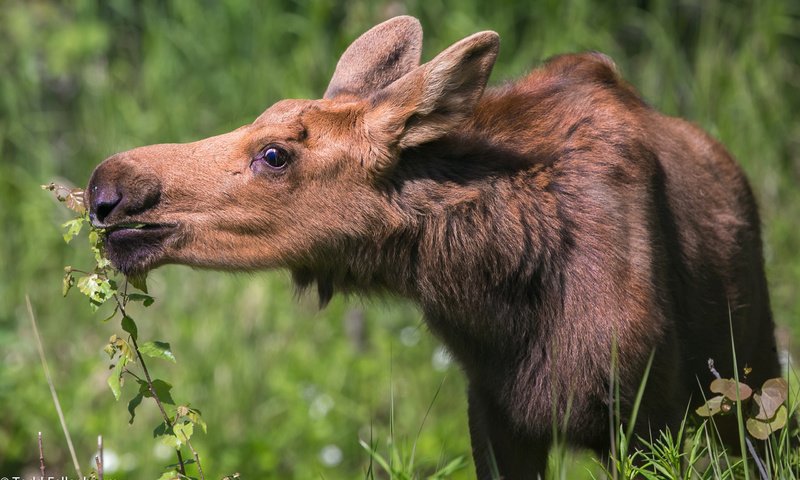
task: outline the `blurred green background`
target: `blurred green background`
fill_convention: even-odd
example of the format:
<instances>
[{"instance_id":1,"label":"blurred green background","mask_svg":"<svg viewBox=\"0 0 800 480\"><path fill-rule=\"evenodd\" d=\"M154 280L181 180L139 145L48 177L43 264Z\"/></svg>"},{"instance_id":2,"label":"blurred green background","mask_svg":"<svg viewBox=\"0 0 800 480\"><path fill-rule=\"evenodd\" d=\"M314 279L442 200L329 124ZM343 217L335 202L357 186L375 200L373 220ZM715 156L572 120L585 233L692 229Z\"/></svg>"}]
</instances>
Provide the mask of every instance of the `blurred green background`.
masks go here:
<instances>
[{"instance_id":1,"label":"blurred green background","mask_svg":"<svg viewBox=\"0 0 800 480\"><path fill-rule=\"evenodd\" d=\"M591 3L587 0L351 2L274 0L269 2L88 0L64 2L1 0L0 5L0 419L0 475L20 475L38 471L37 432L42 430L48 473L73 473L24 308L26 294L31 296L56 385L84 472L89 471L97 434L104 435L108 470L116 457L115 478L155 478L174 457L150 438L158 417L155 406L143 404L134 424L129 426L125 402L115 402L106 384L108 361L101 347L120 326L101 322L108 309L92 314L81 294L60 297L63 265L92 266L85 239L68 247L61 238L60 224L72 216L38 186L53 180L84 186L94 165L110 154L144 144L188 141L228 131L254 119L264 108L283 97L319 98L341 52L360 33L388 17L405 13L419 17L425 30L425 60L460 38L485 28L499 32L503 43L491 82L496 85L521 75L552 54L596 49L613 56L621 70L651 104L665 112L691 119L719 138L742 163L760 200L773 305L781 343L792 351L800 336L800 194L800 2L785 0L733 1L700 0ZM463 379L424 327L420 313L411 305L392 299L366 301L338 299L319 312L313 298L294 299L287 274L230 275L170 266L151 273L149 284L158 302L147 310L134 310L142 338L171 341L178 364L150 363L154 373L173 382L175 399L203 410L209 430L193 442L202 455L208 479L239 471L245 478L363 478L370 459L357 440L375 441L385 453L392 423L396 444L408 451L418 439L416 459L422 473L469 451ZM585 457L576 457L573 478L587 475ZM475 475L467 468L458 478Z\"/></svg>"}]
</instances>

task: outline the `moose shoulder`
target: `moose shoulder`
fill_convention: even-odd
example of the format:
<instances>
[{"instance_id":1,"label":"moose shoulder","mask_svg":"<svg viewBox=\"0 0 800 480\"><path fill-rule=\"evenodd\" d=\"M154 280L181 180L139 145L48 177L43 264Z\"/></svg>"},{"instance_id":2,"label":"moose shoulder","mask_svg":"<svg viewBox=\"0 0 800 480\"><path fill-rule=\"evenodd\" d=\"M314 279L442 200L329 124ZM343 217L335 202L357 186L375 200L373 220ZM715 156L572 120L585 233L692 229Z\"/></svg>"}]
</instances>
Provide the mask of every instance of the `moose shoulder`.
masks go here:
<instances>
[{"instance_id":1,"label":"moose shoulder","mask_svg":"<svg viewBox=\"0 0 800 480\"><path fill-rule=\"evenodd\" d=\"M612 61L599 53L557 56L516 83L485 90L500 45L497 33L483 31L458 42L420 66L422 33L418 20L400 16L373 28L354 42L341 58L323 100L280 100L252 123L229 133L192 143L147 146L114 155L95 168L86 193L93 225L106 229L105 252L121 272L134 275L170 262L227 270L286 268L301 288L316 284L323 304L336 291L386 292L411 298L423 309L428 325L461 363L469 382L469 424L478 477L490 478L495 464L504 478L528 478L544 472L554 421L562 426L569 443L605 451L609 440L609 392L612 376L618 381L623 420L628 417L651 353L655 354L635 429L636 434L678 425L690 401L702 401L697 378L707 378L707 358L716 358L721 372L731 374L731 324L739 365L750 365L754 384L779 374L755 202L744 175L722 146L696 127L652 110L619 76Z\"/></svg>"}]
</instances>

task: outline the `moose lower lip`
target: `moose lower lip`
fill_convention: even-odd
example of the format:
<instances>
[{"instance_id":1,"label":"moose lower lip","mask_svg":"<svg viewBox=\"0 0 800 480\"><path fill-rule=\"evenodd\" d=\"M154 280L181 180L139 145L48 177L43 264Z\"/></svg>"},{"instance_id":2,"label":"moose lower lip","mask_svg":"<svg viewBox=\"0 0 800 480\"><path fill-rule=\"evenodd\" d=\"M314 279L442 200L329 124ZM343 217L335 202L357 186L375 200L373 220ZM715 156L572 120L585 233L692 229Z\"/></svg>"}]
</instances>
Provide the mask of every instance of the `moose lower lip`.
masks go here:
<instances>
[{"instance_id":1,"label":"moose lower lip","mask_svg":"<svg viewBox=\"0 0 800 480\"><path fill-rule=\"evenodd\" d=\"M110 227L106 231L106 238L110 241L116 243L132 240L143 241L141 240L151 239L155 241L162 239L174 228L174 225L158 224L139 224L122 225Z\"/></svg>"},{"instance_id":2,"label":"moose lower lip","mask_svg":"<svg viewBox=\"0 0 800 480\"><path fill-rule=\"evenodd\" d=\"M161 259L165 249L165 245L171 236L176 233L178 226L174 224L120 224L107 228L104 241L105 253L108 258L116 268L127 275L145 272L154 266Z\"/></svg>"}]
</instances>

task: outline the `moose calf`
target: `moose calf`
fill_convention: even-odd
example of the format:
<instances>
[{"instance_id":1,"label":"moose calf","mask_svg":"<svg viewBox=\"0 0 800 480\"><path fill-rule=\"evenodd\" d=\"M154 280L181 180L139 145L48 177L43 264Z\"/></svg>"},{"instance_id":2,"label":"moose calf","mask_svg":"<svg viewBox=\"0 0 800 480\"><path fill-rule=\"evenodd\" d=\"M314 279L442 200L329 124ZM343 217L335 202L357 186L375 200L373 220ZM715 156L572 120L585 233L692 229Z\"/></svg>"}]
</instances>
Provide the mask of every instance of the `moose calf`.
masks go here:
<instances>
[{"instance_id":1,"label":"moose calf","mask_svg":"<svg viewBox=\"0 0 800 480\"><path fill-rule=\"evenodd\" d=\"M611 436L609 416L610 388L617 382L623 421L628 418L651 353L655 352L634 431L644 436L660 428L677 427L690 403L703 402L699 383L708 381L707 358L714 358L724 376L732 373L731 324L739 364L752 366L752 384L779 375L755 201L742 171L721 145L690 123L653 111L618 74L611 59L595 53L558 56L517 82L485 90L499 47L499 36L490 30L469 36L420 66L422 31L417 19L397 16L365 33L344 52L322 100L283 100L270 107L252 123L225 134L187 144L150 145L114 155L99 165L91 177L86 196L93 225L105 229L105 252L119 270L131 276L170 262L223 270L289 269L300 289L316 284L322 304L336 292L384 292L408 298L420 305L430 330L446 344L468 377L469 426L478 478L490 478L496 468L505 479L528 478L544 473L554 423L570 444L607 452Z\"/></svg>"}]
</instances>

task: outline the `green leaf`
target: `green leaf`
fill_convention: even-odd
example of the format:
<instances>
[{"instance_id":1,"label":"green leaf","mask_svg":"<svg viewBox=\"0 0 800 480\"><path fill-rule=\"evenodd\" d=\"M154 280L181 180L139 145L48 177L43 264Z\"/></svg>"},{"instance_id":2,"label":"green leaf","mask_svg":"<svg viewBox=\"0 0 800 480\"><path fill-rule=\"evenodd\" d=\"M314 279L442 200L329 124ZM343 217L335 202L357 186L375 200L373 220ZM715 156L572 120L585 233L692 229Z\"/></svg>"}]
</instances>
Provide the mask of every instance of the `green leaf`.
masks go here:
<instances>
[{"instance_id":1,"label":"green leaf","mask_svg":"<svg viewBox=\"0 0 800 480\"><path fill-rule=\"evenodd\" d=\"M80 278L77 282L77 286L80 291L89 298L92 303L96 305L102 304L110 298L116 292L110 281L103 275L95 273Z\"/></svg>"},{"instance_id":2,"label":"green leaf","mask_svg":"<svg viewBox=\"0 0 800 480\"><path fill-rule=\"evenodd\" d=\"M179 438L174 435L168 435L163 435L158 437L158 441L167 446L177 450L181 448L182 442Z\"/></svg>"},{"instance_id":3,"label":"green leaf","mask_svg":"<svg viewBox=\"0 0 800 480\"><path fill-rule=\"evenodd\" d=\"M174 405L175 403L171 396L172 385L165 381L158 379L152 380L152 385L153 389L161 402L165 404ZM148 397L152 396L152 392L147 388L145 396Z\"/></svg>"},{"instance_id":4,"label":"green leaf","mask_svg":"<svg viewBox=\"0 0 800 480\"><path fill-rule=\"evenodd\" d=\"M130 301L139 302L143 303L144 307L148 307L154 303L155 299L151 296L145 294L131 293L126 296Z\"/></svg>"},{"instance_id":5,"label":"green leaf","mask_svg":"<svg viewBox=\"0 0 800 480\"><path fill-rule=\"evenodd\" d=\"M105 269L111 266L111 262L107 258L103 257L101 253L99 251L95 253L96 268L101 269Z\"/></svg>"},{"instance_id":6,"label":"green leaf","mask_svg":"<svg viewBox=\"0 0 800 480\"><path fill-rule=\"evenodd\" d=\"M122 375L123 369L127 363L127 357L123 356L120 356L111 374L108 379L108 384L112 391L116 400L118 401L121 395Z\"/></svg>"},{"instance_id":7,"label":"green leaf","mask_svg":"<svg viewBox=\"0 0 800 480\"><path fill-rule=\"evenodd\" d=\"M130 400L127 407L130 414L129 424L133 424L135 416L135 412L136 408L140 405L144 397L141 393L139 393Z\"/></svg>"},{"instance_id":8,"label":"green leaf","mask_svg":"<svg viewBox=\"0 0 800 480\"><path fill-rule=\"evenodd\" d=\"M193 433L193 424L189 422L184 423L179 423L173 426L173 431L176 437L183 443L187 443L191 437Z\"/></svg>"},{"instance_id":9,"label":"green leaf","mask_svg":"<svg viewBox=\"0 0 800 480\"><path fill-rule=\"evenodd\" d=\"M110 347L112 351L108 354L113 357L113 353L119 352L121 356L125 357L127 362L135 362L136 356L133 350L128 342L122 338L121 338L116 335L112 335L109 340L109 344L107 346L104 350L109 352L108 348Z\"/></svg>"},{"instance_id":10,"label":"green leaf","mask_svg":"<svg viewBox=\"0 0 800 480\"><path fill-rule=\"evenodd\" d=\"M708 400L705 404L696 409L697 414L703 417L709 417L715 415L723 410L723 401L725 397L720 395L712 398Z\"/></svg>"},{"instance_id":11,"label":"green leaf","mask_svg":"<svg viewBox=\"0 0 800 480\"><path fill-rule=\"evenodd\" d=\"M182 417L189 420L192 424L200 425L204 432L207 433L207 426L205 422L202 418L200 410L192 408L188 406L181 405L176 408L176 413L178 417Z\"/></svg>"},{"instance_id":12,"label":"green leaf","mask_svg":"<svg viewBox=\"0 0 800 480\"><path fill-rule=\"evenodd\" d=\"M780 406L785 402L788 397L788 384L784 378L775 378L766 380L763 385L760 394L756 394L754 398L755 403L758 407L759 411L755 418L763 421L773 418Z\"/></svg>"},{"instance_id":13,"label":"green leaf","mask_svg":"<svg viewBox=\"0 0 800 480\"><path fill-rule=\"evenodd\" d=\"M70 270L65 272L63 279L62 286L62 294L65 298L71 288L75 283L72 271Z\"/></svg>"},{"instance_id":14,"label":"green leaf","mask_svg":"<svg viewBox=\"0 0 800 480\"><path fill-rule=\"evenodd\" d=\"M737 382L733 379L721 379L715 379L711 384L710 389L713 393L717 393L723 395L729 399L735 401L748 399L752 394L752 389L747 385L741 382ZM737 396L737 384L738 386L738 399Z\"/></svg>"},{"instance_id":15,"label":"green leaf","mask_svg":"<svg viewBox=\"0 0 800 480\"><path fill-rule=\"evenodd\" d=\"M154 437L163 444L177 450L181 448L193 434L193 425L190 423L179 423L169 428L166 424L162 423L154 432Z\"/></svg>"},{"instance_id":16,"label":"green leaf","mask_svg":"<svg viewBox=\"0 0 800 480\"><path fill-rule=\"evenodd\" d=\"M146 281L146 274L139 275L132 275L127 277L128 282L134 287L139 290L145 293L149 293L148 292Z\"/></svg>"},{"instance_id":17,"label":"green leaf","mask_svg":"<svg viewBox=\"0 0 800 480\"><path fill-rule=\"evenodd\" d=\"M157 426L154 430L153 433L153 437L156 438L167 434L171 431L169 427L166 423L163 422Z\"/></svg>"},{"instance_id":18,"label":"green leaf","mask_svg":"<svg viewBox=\"0 0 800 480\"><path fill-rule=\"evenodd\" d=\"M180 474L175 470L170 470L165 472L156 480L180 480Z\"/></svg>"},{"instance_id":19,"label":"green leaf","mask_svg":"<svg viewBox=\"0 0 800 480\"><path fill-rule=\"evenodd\" d=\"M436 476L440 478L448 478L458 471L467 468L468 465L463 456L458 456L443 467L434 474Z\"/></svg>"},{"instance_id":20,"label":"green leaf","mask_svg":"<svg viewBox=\"0 0 800 480\"><path fill-rule=\"evenodd\" d=\"M175 357L171 350L170 344L166 342L154 341L143 343L138 350L144 355L154 358L159 358L169 360L176 363Z\"/></svg>"},{"instance_id":21,"label":"green leaf","mask_svg":"<svg viewBox=\"0 0 800 480\"><path fill-rule=\"evenodd\" d=\"M62 226L66 231L63 235L64 241L69 244L73 238L79 234L85 221L85 217L81 217L65 222Z\"/></svg>"},{"instance_id":22,"label":"green leaf","mask_svg":"<svg viewBox=\"0 0 800 480\"><path fill-rule=\"evenodd\" d=\"M138 330L136 324L132 318L126 315L124 315L121 324L123 330L129 334L130 334L133 340L137 340Z\"/></svg>"},{"instance_id":23,"label":"green leaf","mask_svg":"<svg viewBox=\"0 0 800 480\"><path fill-rule=\"evenodd\" d=\"M207 424L203 419L199 410L190 408L186 416L191 422L195 424L200 425L204 433L207 433Z\"/></svg>"},{"instance_id":24,"label":"green leaf","mask_svg":"<svg viewBox=\"0 0 800 480\"><path fill-rule=\"evenodd\" d=\"M754 437L760 440L766 440L770 434L782 428L786 425L788 416L787 413L787 409L785 405L780 405L778 409L776 410L774 418L770 421L762 421L755 418L748 418L746 422L746 426L749 433Z\"/></svg>"}]
</instances>

